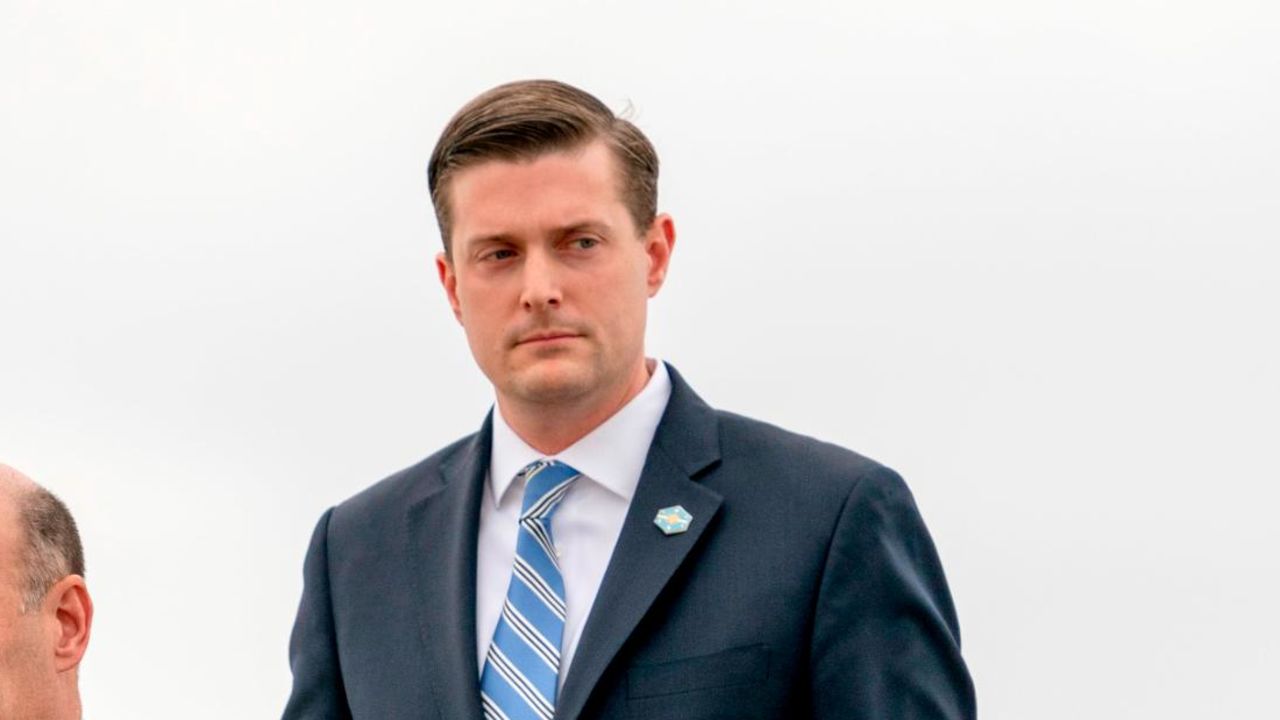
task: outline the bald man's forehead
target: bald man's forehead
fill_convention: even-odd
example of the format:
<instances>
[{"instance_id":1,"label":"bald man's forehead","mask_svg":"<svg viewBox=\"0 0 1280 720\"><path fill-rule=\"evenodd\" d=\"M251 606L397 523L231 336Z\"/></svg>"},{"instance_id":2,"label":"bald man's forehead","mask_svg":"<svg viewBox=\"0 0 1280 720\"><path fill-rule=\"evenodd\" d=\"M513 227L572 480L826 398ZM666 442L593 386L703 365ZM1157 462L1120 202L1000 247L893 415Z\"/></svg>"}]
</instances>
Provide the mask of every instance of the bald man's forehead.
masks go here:
<instances>
[{"instance_id":1,"label":"bald man's forehead","mask_svg":"<svg viewBox=\"0 0 1280 720\"><path fill-rule=\"evenodd\" d=\"M21 537L19 517L19 504L23 496L38 487L31 479L10 466L0 463L0 547L0 554L11 553L16 547L17 540Z\"/></svg>"},{"instance_id":2,"label":"bald man's forehead","mask_svg":"<svg viewBox=\"0 0 1280 720\"><path fill-rule=\"evenodd\" d=\"M32 482L27 476L11 466L0 461L0 480L11 480L21 482Z\"/></svg>"},{"instance_id":3,"label":"bald man's forehead","mask_svg":"<svg viewBox=\"0 0 1280 720\"><path fill-rule=\"evenodd\" d=\"M0 465L0 584L4 584L8 588L15 580L21 549L25 541L19 515L19 501L27 487L33 484L28 478L7 466Z\"/></svg>"},{"instance_id":4,"label":"bald man's forehead","mask_svg":"<svg viewBox=\"0 0 1280 720\"><path fill-rule=\"evenodd\" d=\"M30 478L16 469L4 463L0 463L0 490L11 492L26 492L35 489L38 485Z\"/></svg>"}]
</instances>

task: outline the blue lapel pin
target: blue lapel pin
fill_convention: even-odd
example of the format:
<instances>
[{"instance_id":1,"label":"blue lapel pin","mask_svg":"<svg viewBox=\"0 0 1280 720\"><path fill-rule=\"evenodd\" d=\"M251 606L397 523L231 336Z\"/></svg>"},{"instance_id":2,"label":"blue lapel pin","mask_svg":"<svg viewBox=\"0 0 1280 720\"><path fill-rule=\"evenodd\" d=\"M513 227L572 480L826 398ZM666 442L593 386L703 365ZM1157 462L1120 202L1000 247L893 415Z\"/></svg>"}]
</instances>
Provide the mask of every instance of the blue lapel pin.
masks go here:
<instances>
[{"instance_id":1,"label":"blue lapel pin","mask_svg":"<svg viewBox=\"0 0 1280 720\"><path fill-rule=\"evenodd\" d=\"M659 509L653 523L667 536L683 533L687 531L693 518L682 506L678 505Z\"/></svg>"}]
</instances>

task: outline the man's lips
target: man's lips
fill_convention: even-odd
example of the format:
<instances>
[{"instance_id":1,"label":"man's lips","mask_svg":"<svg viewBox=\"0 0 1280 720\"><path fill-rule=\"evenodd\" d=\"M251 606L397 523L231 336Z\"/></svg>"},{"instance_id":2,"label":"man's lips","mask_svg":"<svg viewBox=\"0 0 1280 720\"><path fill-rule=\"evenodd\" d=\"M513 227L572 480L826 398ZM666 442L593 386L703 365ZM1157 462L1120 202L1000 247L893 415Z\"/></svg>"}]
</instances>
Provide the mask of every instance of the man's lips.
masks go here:
<instances>
[{"instance_id":1,"label":"man's lips","mask_svg":"<svg viewBox=\"0 0 1280 720\"><path fill-rule=\"evenodd\" d=\"M580 334L568 331L545 331L531 334L523 337L517 341L516 345L534 344L581 337Z\"/></svg>"}]
</instances>

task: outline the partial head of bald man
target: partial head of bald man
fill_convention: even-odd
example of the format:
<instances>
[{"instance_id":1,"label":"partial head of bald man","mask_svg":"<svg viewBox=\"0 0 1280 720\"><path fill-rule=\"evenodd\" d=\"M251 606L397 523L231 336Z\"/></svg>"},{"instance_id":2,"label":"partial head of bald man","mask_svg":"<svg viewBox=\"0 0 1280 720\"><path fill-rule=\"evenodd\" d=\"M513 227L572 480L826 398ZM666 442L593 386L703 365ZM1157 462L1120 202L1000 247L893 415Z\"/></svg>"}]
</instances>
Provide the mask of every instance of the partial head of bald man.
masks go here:
<instances>
[{"instance_id":1,"label":"partial head of bald man","mask_svg":"<svg viewBox=\"0 0 1280 720\"><path fill-rule=\"evenodd\" d=\"M83 553L76 525L65 505L55 496L13 468L0 463L0 718L7 720L80 720L81 708L78 686L78 668L89 640L93 608L84 578Z\"/></svg>"}]
</instances>

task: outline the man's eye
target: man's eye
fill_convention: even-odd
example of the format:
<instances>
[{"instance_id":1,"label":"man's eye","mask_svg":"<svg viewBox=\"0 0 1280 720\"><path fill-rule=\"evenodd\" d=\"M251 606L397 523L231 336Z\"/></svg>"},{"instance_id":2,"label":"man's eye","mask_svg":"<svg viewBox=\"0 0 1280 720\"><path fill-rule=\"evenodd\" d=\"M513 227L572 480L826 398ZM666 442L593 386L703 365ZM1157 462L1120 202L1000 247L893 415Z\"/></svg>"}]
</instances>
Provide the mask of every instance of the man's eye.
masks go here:
<instances>
[{"instance_id":1,"label":"man's eye","mask_svg":"<svg viewBox=\"0 0 1280 720\"><path fill-rule=\"evenodd\" d=\"M497 249L484 256L484 259L495 260L502 260L511 258L515 255L514 251L509 249Z\"/></svg>"},{"instance_id":2,"label":"man's eye","mask_svg":"<svg viewBox=\"0 0 1280 720\"><path fill-rule=\"evenodd\" d=\"M572 244L578 249L589 249L599 244L600 241L596 238L590 237L581 237L574 240Z\"/></svg>"}]
</instances>

